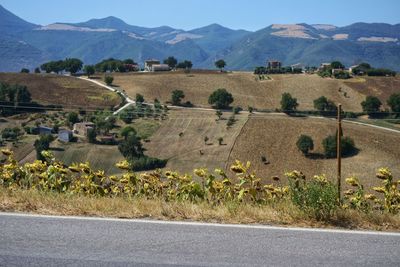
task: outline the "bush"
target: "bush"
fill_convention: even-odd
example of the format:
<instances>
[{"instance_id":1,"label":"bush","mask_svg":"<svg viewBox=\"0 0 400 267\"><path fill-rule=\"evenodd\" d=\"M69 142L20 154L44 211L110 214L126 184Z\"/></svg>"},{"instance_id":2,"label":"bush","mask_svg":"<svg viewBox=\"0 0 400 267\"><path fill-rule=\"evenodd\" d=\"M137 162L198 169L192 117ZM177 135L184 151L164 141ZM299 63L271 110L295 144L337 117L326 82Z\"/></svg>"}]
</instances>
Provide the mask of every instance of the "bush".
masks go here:
<instances>
[{"instance_id":1,"label":"bush","mask_svg":"<svg viewBox=\"0 0 400 267\"><path fill-rule=\"evenodd\" d=\"M337 140L336 135L330 135L323 140L322 144L324 148L324 153L327 158L333 158L337 156ZM341 137L341 155L344 156L348 156L355 152L356 150L354 140L349 137Z\"/></svg>"},{"instance_id":2,"label":"bush","mask_svg":"<svg viewBox=\"0 0 400 267\"><path fill-rule=\"evenodd\" d=\"M349 73L344 71L338 71L340 72L335 72L334 75L335 78L338 79L350 79L351 77Z\"/></svg>"},{"instance_id":3,"label":"bush","mask_svg":"<svg viewBox=\"0 0 400 267\"><path fill-rule=\"evenodd\" d=\"M298 140L296 144L297 148L305 155L306 155L310 152L309 151L314 149L313 139L309 136L305 135L301 135Z\"/></svg>"},{"instance_id":4,"label":"bush","mask_svg":"<svg viewBox=\"0 0 400 267\"><path fill-rule=\"evenodd\" d=\"M312 181L305 181L305 176L296 171L291 173L286 174L289 179L289 189L292 203L299 207L305 214L312 218L319 220L330 220L338 207L337 195L337 189L335 185L330 182L323 176L316 176Z\"/></svg>"},{"instance_id":5,"label":"bush","mask_svg":"<svg viewBox=\"0 0 400 267\"><path fill-rule=\"evenodd\" d=\"M131 160L131 167L133 171L144 171L151 170L159 168L163 168L166 166L167 162L167 160L157 159L159 158L154 158L146 156L143 156L139 158L135 158Z\"/></svg>"},{"instance_id":6,"label":"bush","mask_svg":"<svg viewBox=\"0 0 400 267\"><path fill-rule=\"evenodd\" d=\"M243 109L241 107L237 106L233 108L233 113L235 114L239 114Z\"/></svg>"},{"instance_id":7,"label":"bush","mask_svg":"<svg viewBox=\"0 0 400 267\"><path fill-rule=\"evenodd\" d=\"M177 106L181 105L181 101L185 96L183 91L181 90L175 90L172 92L171 99L172 104Z\"/></svg>"},{"instance_id":8,"label":"bush","mask_svg":"<svg viewBox=\"0 0 400 267\"><path fill-rule=\"evenodd\" d=\"M380 110L380 108L382 105L381 101L376 97L372 96L367 96L365 101L361 102L361 104L363 111L368 113L369 115L373 115L374 113L378 113Z\"/></svg>"},{"instance_id":9,"label":"bush","mask_svg":"<svg viewBox=\"0 0 400 267\"><path fill-rule=\"evenodd\" d=\"M398 94L392 94L389 98L387 102L387 103L390 107L392 111L392 112L399 113L400 113L400 93L396 93Z\"/></svg>"},{"instance_id":10,"label":"bush","mask_svg":"<svg viewBox=\"0 0 400 267\"><path fill-rule=\"evenodd\" d=\"M114 80L115 79L111 76L105 76L104 80L105 82L108 86L112 85L112 84Z\"/></svg>"},{"instance_id":11,"label":"bush","mask_svg":"<svg viewBox=\"0 0 400 267\"><path fill-rule=\"evenodd\" d=\"M371 69L367 71L367 75L370 76L395 76L396 74L396 72L388 69Z\"/></svg>"}]
</instances>

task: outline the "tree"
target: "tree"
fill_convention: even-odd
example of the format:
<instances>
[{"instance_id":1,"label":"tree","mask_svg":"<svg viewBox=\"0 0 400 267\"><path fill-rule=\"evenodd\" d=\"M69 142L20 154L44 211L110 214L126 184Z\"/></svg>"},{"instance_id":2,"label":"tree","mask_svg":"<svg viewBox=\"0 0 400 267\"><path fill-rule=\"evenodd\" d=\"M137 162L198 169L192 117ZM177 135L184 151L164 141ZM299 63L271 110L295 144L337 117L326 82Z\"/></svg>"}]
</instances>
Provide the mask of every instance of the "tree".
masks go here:
<instances>
[{"instance_id":1,"label":"tree","mask_svg":"<svg viewBox=\"0 0 400 267\"><path fill-rule=\"evenodd\" d=\"M22 68L20 72L23 73L30 73L30 70L26 68Z\"/></svg>"},{"instance_id":2,"label":"tree","mask_svg":"<svg viewBox=\"0 0 400 267\"><path fill-rule=\"evenodd\" d=\"M96 136L97 138L97 134L95 130L93 129L88 129L87 134L87 138L89 143L95 144L97 141Z\"/></svg>"},{"instance_id":3,"label":"tree","mask_svg":"<svg viewBox=\"0 0 400 267\"><path fill-rule=\"evenodd\" d=\"M289 113L295 111L298 106L297 99L292 97L290 94L291 93L284 93L282 94L281 103L281 110L286 113Z\"/></svg>"},{"instance_id":4,"label":"tree","mask_svg":"<svg viewBox=\"0 0 400 267\"><path fill-rule=\"evenodd\" d=\"M387 103L390 107L393 113L394 112L399 113L400 111L400 93L395 93L397 94L392 94L389 98L387 102Z\"/></svg>"},{"instance_id":5,"label":"tree","mask_svg":"<svg viewBox=\"0 0 400 267\"><path fill-rule=\"evenodd\" d=\"M308 155L309 151L314 149L314 145L313 140L310 136L306 135L301 135L296 143L297 148L305 155Z\"/></svg>"},{"instance_id":6,"label":"tree","mask_svg":"<svg viewBox=\"0 0 400 267\"><path fill-rule=\"evenodd\" d=\"M119 117L124 123L128 124L132 123L134 116L134 110L132 108L128 108L123 110L121 110L123 111L119 113Z\"/></svg>"},{"instance_id":7,"label":"tree","mask_svg":"<svg viewBox=\"0 0 400 267\"><path fill-rule=\"evenodd\" d=\"M171 69L174 69L176 67L177 63L177 59L172 56L169 57L163 61L165 63L163 64L167 64Z\"/></svg>"},{"instance_id":8,"label":"tree","mask_svg":"<svg viewBox=\"0 0 400 267\"><path fill-rule=\"evenodd\" d=\"M337 61L333 61L331 64L332 69L344 69L345 67L341 62Z\"/></svg>"},{"instance_id":9,"label":"tree","mask_svg":"<svg viewBox=\"0 0 400 267\"><path fill-rule=\"evenodd\" d=\"M131 160L135 158L139 158L144 155L144 153L143 155L144 150L142 146L140 138L135 135L131 134L132 135L128 135L128 137L118 145L118 148L122 155L126 158Z\"/></svg>"},{"instance_id":10,"label":"tree","mask_svg":"<svg viewBox=\"0 0 400 267\"><path fill-rule=\"evenodd\" d=\"M115 79L111 76L107 75L107 77L106 75L104 79L105 83L109 86L112 85L112 84L114 80Z\"/></svg>"},{"instance_id":11,"label":"tree","mask_svg":"<svg viewBox=\"0 0 400 267\"><path fill-rule=\"evenodd\" d=\"M28 90L26 86L15 85L16 91L16 97L17 101L19 104L22 103L24 104L29 103L32 101L30 92Z\"/></svg>"},{"instance_id":12,"label":"tree","mask_svg":"<svg viewBox=\"0 0 400 267\"><path fill-rule=\"evenodd\" d=\"M175 66L180 69L184 69L189 70L191 69L193 65L191 61L187 60L184 61L177 64L179 65Z\"/></svg>"},{"instance_id":13,"label":"tree","mask_svg":"<svg viewBox=\"0 0 400 267\"><path fill-rule=\"evenodd\" d=\"M95 74L95 67L92 65L85 65L84 69L84 73L88 76L89 79L91 75Z\"/></svg>"},{"instance_id":14,"label":"tree","mask_svg":"<svg viewBox=\"0 0 400 267\"><path fill-rule=\"evenodd\" d=\"M171 101L173 105L181 105L181 101L185 96L183 91L181 90L175 90L172 92Z\"/></svg>"},{"instance_id":15,"label":"tree","mask_svg":"<svg viewBox=\"0 0 400 267\"><path fill-rule=\"evenodd\" d=\"M142 104L142 102L143 104L145 100L143 95L142 95L138 93L137 92L135 99L136 103Z\"/></svg>"},{"instance_id":16,"label":"tree","mask_svg":"<svg viewBox=\"0 0 400 267\"><path fill-rule=\"evenodd\" d=\"M82 69L83 63L80 59L74 58L66 58L64 62L64 68L66 71L72 73L70 74L74 74L76 73Z\"/></svg>"},{"instance_id":17,"label":"tree","mask_svg":"<svg viewBox=\"0 0 400 267\"><path fill-rule=\"evenodd\" d=\"M380 111L380 108L382 104L380 100L376 97L372 96L367 96L365 101L362 102L361 105L364 112L366 112L370 115L374 113L376 113Z\"/></svg>"},{"instance_id":18,"label":"tree","mask_svg":"<svg viewBox=\"0 0 400 267\"><path fill-rule=\"evenodd\" d=\"M34 146L36 150L36 156L38 160L40 160L44 161L46 159L41 155L42 151L46 151L47 150L50 148L50 144L53 140L53 137L50 135L41 135L39 139L34 142Z\"/></svg>"},{"instance_id":19,"label":"tree","mask_svg":"<svg viewBox=\"0 0 400 267\"><path fill-rule=\"evenodd\" d=\"M327 158L333 158L337 156L337 135L330 135L324 139L322 143L324 149L324 153ZM341 152L342 156L347 156L354 152L356 149L354 141L349 137L343 137L342 135L341 140Z\"/></svg>"},{"instance_id":20,"label":"tree","mask_svg":"<svg viewBox=\"0 0 400 267\"><path fill-rule=\"evenodd\" d=\"M122 135L126 141L127 139L130 135L135 135L135 137L137 133L136 131L133 127L129 126L122 128L120 135L121 133L121 137Z\"/></svg>"},{"instance_id":21,"label":"tree","mask_svg":"<svg viewBox=\"0 0 400 267\"><path fill-rule=\"evenodd\" d=\"M125 64L129 64L132 65L136 64L133 59L126 59L122 62Z\"/></svg>"},{"instance_id":22,"label":"tree","mask_svg":"<svg viewBox=\"0 0 400 267\"><path fill-rule=\"evenodd\" d=\"M326 112L324 111L331 112L335 112L337 111L337 107L333 101L329 100L324 96L321 96L313 101L314 103L314 108L321 112Z\"/></svg>"},{"instance_id":23,"label":"tree","mask_svg":"<svg viewBox=\"0 0 400 267\"><path fill-rule=\"evenodd\" d=\"M205 145L207 145L207 143L209 140L210 139L206 136L205 135L204 140Z\"/></svg>"},{"instance_id":24,"label":"tree","mask_svg":"<svg viewBox=\"0 0 400 267\"><path fill-rule=\"evenodd\" d=\"M215 106L215 108L220 109L224 109L228 108L230 104L234 101L232 94L228 93L226 89L222 88L220 89L218 89L215 91L209 96L208 103Z\"/></svg>"},{"instance_id":25,"label":"tree","mask_svg":"<svg viewBox=\"0 0 400 267\"><path fill-rule=\"evenodd\" d=\"M220 69L221 73L223 69L226 65L226 63L223 59L219 59L221 60L217 60L215 63L215 66Z\"/></svg>"},{"instance_id":26,"label":"tree","mask_svg":"<svg viewBox=\"0 0 400 267\"><path fill-rule=\"evenodd\" d=\"M72 125L79 122L79 115L75 112L70 112L69 114L68 112L67 118L66 118L68 122Z\"/></svg>"},{"instance_id":27,"label":"tree","mask_svg":"<svg viewBox=\"0 0 400 267\"><path fill-rule=\"evenodd\" d=\"M34 71L36 74L42 73L41 72L39 67L38 67L36 67Z\"/></svg>"}]
</instances>

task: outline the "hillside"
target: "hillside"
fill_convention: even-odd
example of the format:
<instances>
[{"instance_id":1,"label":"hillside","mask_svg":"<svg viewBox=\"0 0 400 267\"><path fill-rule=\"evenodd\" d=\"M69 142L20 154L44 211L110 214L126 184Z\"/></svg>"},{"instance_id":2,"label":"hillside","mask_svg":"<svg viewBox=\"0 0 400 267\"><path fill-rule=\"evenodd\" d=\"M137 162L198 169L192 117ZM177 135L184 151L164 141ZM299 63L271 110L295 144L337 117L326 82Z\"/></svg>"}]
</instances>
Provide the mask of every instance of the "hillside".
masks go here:
<instances>
[{"instance_id":1,"label":"hillside","mask_svg":"<svg viewBox=\"0 0 400 267\"><path fill-rule=\"evenodd\" d=\"M400 24L393 25L381 23L357 23L343 27L328 25L288 24L274 24L254 32L242 30L233 30L217 24L210 25L187 31L166 26L154 27L146 27L130 25L118 18L112 16L75 23L66 23L58 22L47 25L35 25L20 18L0 6L0 55L6 55L6 61L0 61L0 71L18 71L23 67L32 69L45 61L62 59L68 57L79 57L87 64L92 64L106 58L112 57L122 59L131 58L143 65L145 59L154 58L161 60L173 55L180 61L191 60L196 68L214 68L215 59L222 58L226 60L228 69L237 70L252 70L257 66L264 66L267 60L274 59L282 61L284 65L301 63L305 65L316 66L323 62L340 60L347 66L362 62L368 62L374 66L399 70L400 54ZM22 41L25 47L17 44ZM16 43L20 48L14 50ZM35 56L29 57L30 52ZM12 36L12 42L8 39Z\"/></svg>"},{"instance_id":2,"label":"hillside","mask_svg":"<svg viewBox=\"0 0 400 267\"><path fill-rule=\"evenodd\" d=\"M313 153L323 153L322 141L327 135L335 134L336 126L335 121L323 119L303 118L292 118L285 116L269 115L271 116L252 116L245 125L236 141L229 159L230 164L237 159L244 161L248 160L252 162L254 170L268 181L273 176L282 177L285 172L295 170L301 171L309 177L313 175L325 173L333 180L336 176L336 159L323 159L316 155L314 159L305 158L295 145L300 134L307 134L313 138L315 148ZM344 135L353 138L359 151L357 155L342 160L342 176L346 178L353 175L358 177L367 185L378 184L374 177L377 169L384 166L390 168L393 172L395 177L399 177L400 152L395 144L400 143L400 134L364 126L356 125L344 122L343 127ZM265 165L261 160L261 156L265 156L271 164Z\"/></svg>"},{"instance_id":3,"label":"hillside","mask_svg":"<svg viewBox=\"0 0 400 267\"><path fill-rule=\"evenodd\" d=\"M84 108L110 108L119 104L122 101L118 95L90 82L67 76L47 74L34 74L0 73L0 82L3 82L11 84L18 84L27 86L32 96L32 100L44 105L61 105L67 108L71 108L78 109L79 107Z\"/></svg>"},{"instance_id":4,"label":"hillside","mask_svg":"<svg viewBox=\"0 0 400 267\"><path fill-rule=\"evenodd\" d=\"M247 119L245 114L236 116L237 120L233 126L228 129L226 127L227 119L231 114L226 112L223 116L224 120L216 121L217 117L213 111L209 111L171 110L167 120L163 122L159 130L150 138L150 142L144 144L147 150L146 154L159 158L168 159L166 169L177 170L183 172L192 173L193 169L205 167L213 170L216 168L224 168L235 140ZM217 138L223 137L223 143L219 146ZM204 138L210 138L205 144Z\"/></svg>"},{"instance_id":5,"label":"hillside","mask_svg":"<svg viewBox=\"0 0 400 267\"><path fill-rule=\"evenodd\" d=\"M152 101L155 97L164 102L170 100L172 91L178 89L183 90L185 94L185 101L189 101L198 106L209 107L208 100L209 95L215 90L219 88L225 88L232 93L235 101L232 105L244 108L251 106L260 109L265 109L274 110L280 107L281 93L288 92L298 99L299 106L299 110L313 110L313 100L323 95L337 103L341 102L345 111L361 111L360 103L365 99L364 90L353 90L348 84L344 84L341 80L322 78L316 75L268 75L272 80L257 81L257 76L247 72L236 72L227 74L216 72L210 72L206 73L198 72L193 72L192 74L176 73L164 73L114 74L114 83L124 89L131 97L135 97L136 93L144 94L145 99ZM384 90L385 87L379 87L375 90ZM344 95L345 91L347 94L346 98Z\"/></svg>"}]
</instances>

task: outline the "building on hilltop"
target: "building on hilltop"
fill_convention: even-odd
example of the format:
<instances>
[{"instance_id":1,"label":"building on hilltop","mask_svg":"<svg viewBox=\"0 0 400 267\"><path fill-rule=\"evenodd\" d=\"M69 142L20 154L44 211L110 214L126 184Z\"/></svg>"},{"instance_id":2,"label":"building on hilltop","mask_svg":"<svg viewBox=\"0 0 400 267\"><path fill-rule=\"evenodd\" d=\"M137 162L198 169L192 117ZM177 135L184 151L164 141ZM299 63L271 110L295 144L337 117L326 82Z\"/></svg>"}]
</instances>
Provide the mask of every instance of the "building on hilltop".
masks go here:
<instances>
[{"instance_id":1,"label":"building on hilltop","mask_svg":"<svg viewBox=\"0 0 400 267\"><path fill-rule=\"evenodd\" d=\"M150 59L145 61L144 70L150 72L154 71L153 70L153 65L160 65L160 61L155 59Z\"/></svg>"},{"instance_id":2,"label":"building on hilltop","mask_svg":"<svg viewBox=\"0 0 400 267\"><path fill-rule=\"evenodd\" d=\"M267 62L267 69L270 70L280 70L282 67L282 63L279 61L275 60L271 60Z\"/></svg>"},{"instance_id":3,"label":"building on hilltop","mask_svg":"<svg viewBox=\"0 0 400 267\"><path fill-rule=\"evenodd\" d=\"M73 131L75 134L87 137L88 135L88 131L93 129L95 128L95 124L91 122L84 122L80 123L75 123L73 127Z\"/></svg>"}]
</instances>

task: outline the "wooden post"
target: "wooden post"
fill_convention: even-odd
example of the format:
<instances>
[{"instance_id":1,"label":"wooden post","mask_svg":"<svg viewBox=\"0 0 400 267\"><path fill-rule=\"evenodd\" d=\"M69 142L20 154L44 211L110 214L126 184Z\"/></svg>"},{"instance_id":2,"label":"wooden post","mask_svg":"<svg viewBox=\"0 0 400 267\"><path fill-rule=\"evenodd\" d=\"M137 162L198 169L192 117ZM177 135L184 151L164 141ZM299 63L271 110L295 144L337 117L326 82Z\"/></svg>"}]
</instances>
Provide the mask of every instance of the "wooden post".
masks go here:
<instances>
[{"instance_id":1,"label":"wooden post","mask_svg":"<svg viewBox=\"0 0 400 267\"><path fill-rule=\"evenodd\" d=\"M340 205L341 199L341 138L342 134L341 119L341 104L339 104L338 106L337 123L338 121L337 138L337 181L338 199Z\"/></svg>"}]
</instances>

